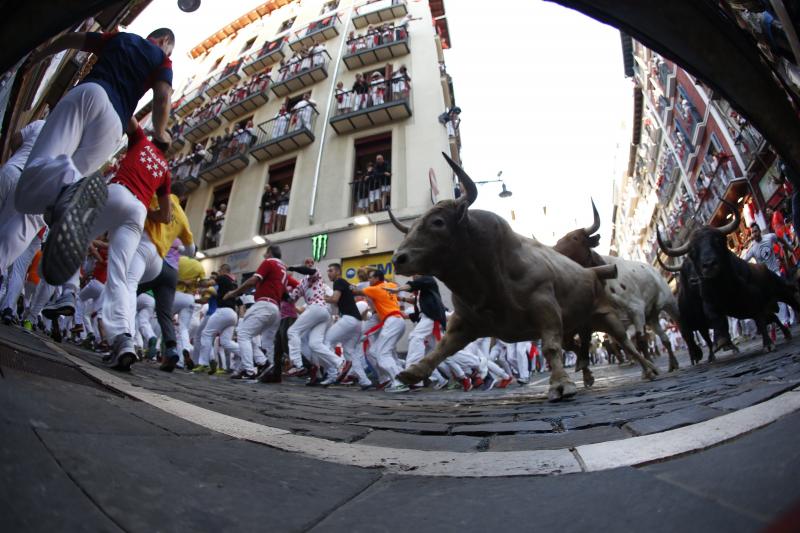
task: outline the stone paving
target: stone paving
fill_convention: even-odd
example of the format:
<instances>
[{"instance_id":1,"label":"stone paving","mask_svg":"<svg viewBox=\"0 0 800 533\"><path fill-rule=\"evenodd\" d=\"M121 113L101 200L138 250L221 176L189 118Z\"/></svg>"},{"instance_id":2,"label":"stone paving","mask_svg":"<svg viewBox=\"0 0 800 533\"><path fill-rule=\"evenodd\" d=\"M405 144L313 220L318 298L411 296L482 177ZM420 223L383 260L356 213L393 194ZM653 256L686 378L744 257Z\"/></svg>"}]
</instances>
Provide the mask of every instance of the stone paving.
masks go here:
<instances>
[{"instance_id":1,"label":"stone paving","mask_svg":"<svg viewBox=\"0 0 800 533\"><path fill-rule=\"evenodd\" d=\"M344 442L356 442L377 446L436 451L513 451L566 448L660 432L706 420L765 401L797 386L800 382L800 341L779 342L776 351L764 355L755 341L743 344L739 355L722 354L717 362L690 367L685 354L679 354L682 368L676 373L666 373L666 356L656 360L663 373L654 382L641 381L639 367L603 365L593 368L598 381L592 390L582 389L574 399L558 403L546 402L547 374L532 374L532 385L492 391L422 391L398 395L379 392L362 392L350 387L336 386L325 389L305 387L302 380L288 380L280 385L235 382L224 376L213 377L180 371L167 375L148 363L136 364L131 373L119 375L137 386L231 416L309 436ZM37 352L46 346L39 337L0 327L0 343L14 347L23 352ZM60 346L69 352L99 366L99 356L66 343Z\"/></svg>"}]
</instances>

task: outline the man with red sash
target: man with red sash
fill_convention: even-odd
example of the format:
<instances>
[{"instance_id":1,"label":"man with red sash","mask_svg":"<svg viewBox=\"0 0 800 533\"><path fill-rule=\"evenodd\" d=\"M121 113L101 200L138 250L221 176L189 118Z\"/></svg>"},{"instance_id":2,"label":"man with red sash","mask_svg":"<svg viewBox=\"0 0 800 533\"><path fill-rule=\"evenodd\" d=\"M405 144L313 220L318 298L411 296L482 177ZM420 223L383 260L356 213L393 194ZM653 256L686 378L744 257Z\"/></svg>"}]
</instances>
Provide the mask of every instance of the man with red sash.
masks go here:
<instances>
[{"instance_id":1,"label":"man with red sash","mask_svg":"<svg viewBox=\"0 0 800 533\"><path fill-rule=\"evenodd\" d=\"M396 289L397 285L391 282L386 282L383 271L370 271L368 279L370 286L359 289L353 289L353 294L368 297L372 302L379 320L377 324L364 331L363 336L367 338L371 335L377 334L377 338L371 346L367 345L371 359L376 362L379 372L390 378L390 384L384 389L388 392L404 392L410 389L395 377L402 370L394 354L395 348L405 331L405 322L398 303L397 296L386 289Z\"/></svg>"}]
</instances>

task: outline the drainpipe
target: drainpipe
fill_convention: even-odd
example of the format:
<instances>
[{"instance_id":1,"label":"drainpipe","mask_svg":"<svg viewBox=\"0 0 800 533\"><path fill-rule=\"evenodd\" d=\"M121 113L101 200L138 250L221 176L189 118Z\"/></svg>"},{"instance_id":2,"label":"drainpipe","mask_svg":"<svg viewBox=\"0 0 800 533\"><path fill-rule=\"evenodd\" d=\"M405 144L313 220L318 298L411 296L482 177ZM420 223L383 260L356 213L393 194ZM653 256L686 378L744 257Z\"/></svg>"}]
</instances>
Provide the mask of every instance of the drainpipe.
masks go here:
<instances>
[{"instance_id":1,"label":"drainpipe","mask_svg":"<svg viewBox=\"0 0 800 533\"><path fill-rule=\"evenodd\" d=\"M342 38L335 65L332 77L331 89L327 98L328 103L325 110L323 130L321 134L317 159L315 168L309 214L309 223L314 224L315 207L318 189L318 185L323 151L328 130L327 126L333 104L333 100L342 56L347 40L347 33L350 24L355 1L353 0L350 5L347 12L346 18L343 22Z\"/></svg>"}]
</instances>

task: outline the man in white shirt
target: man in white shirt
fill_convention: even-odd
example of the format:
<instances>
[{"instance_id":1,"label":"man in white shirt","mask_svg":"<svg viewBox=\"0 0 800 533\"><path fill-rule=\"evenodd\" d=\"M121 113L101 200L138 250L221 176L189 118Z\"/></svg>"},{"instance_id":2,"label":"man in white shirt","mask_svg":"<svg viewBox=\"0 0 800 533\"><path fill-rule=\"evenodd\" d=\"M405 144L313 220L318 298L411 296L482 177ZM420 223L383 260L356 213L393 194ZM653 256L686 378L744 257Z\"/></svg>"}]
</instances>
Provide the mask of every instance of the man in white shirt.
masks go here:
<instances>
[{"instance_id":1,"label":"man in white shirt","mask_svg":"<svg viewBox=\"0 0 800 533\"><path fill-rule=\"evenodd\" d=\"M774 249L776 244L784 245L791 248L791 244L785 236L782 240L775 233L766 233L762 234L760 226L756 223L751 225L752 242L744 257L745 262L754 259L758 264L763 264L771 271L782 278L780 268L780 260ZM779 302L779 318L783 324L787 324L790 318L788 306L786 304Z\"/></svg>"}]
</instances>

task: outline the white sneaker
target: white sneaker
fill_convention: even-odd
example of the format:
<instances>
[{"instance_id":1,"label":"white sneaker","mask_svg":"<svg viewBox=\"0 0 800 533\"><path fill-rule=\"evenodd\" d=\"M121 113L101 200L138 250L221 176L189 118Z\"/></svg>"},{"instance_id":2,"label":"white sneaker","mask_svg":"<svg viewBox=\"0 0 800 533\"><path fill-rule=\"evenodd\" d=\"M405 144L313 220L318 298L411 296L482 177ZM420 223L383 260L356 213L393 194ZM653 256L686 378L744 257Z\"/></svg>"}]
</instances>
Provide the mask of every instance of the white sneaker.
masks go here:
<instances>
[{"instance_id":1,"label":"white sneaker","mask_svg":"<svg viewBox=\"0 0 800 533\"><path fill-rule=\"evenodd\" d=\"M319 384L321 386L326 387L336 383L338 379L339 374L337 370L332 371L334 372L328 374Z\"/></svg>"},{"instance_id":2,"label":"white sneaker","mask_svg":"<svg viewBox=\"0 0 800 533\"><path fill-rule=\"evenodd\" d=\"M386 393L398 393L407 392L411 389L408 386L398 381L394 381L392 384L384 389Z\"/></svg>"},{"instance_id":3,"label":"white sneaker","mask_svg":"<svg viewBox=\"0 0 800 533\"><path fill-rule=\"evenodd\" d=\"M75 294L70 291L63 293L56 301L44 307L41 313L44 317L50 320L54 320L61 316L74 316L76 305Z\"/></svg>"}]
</instances>

